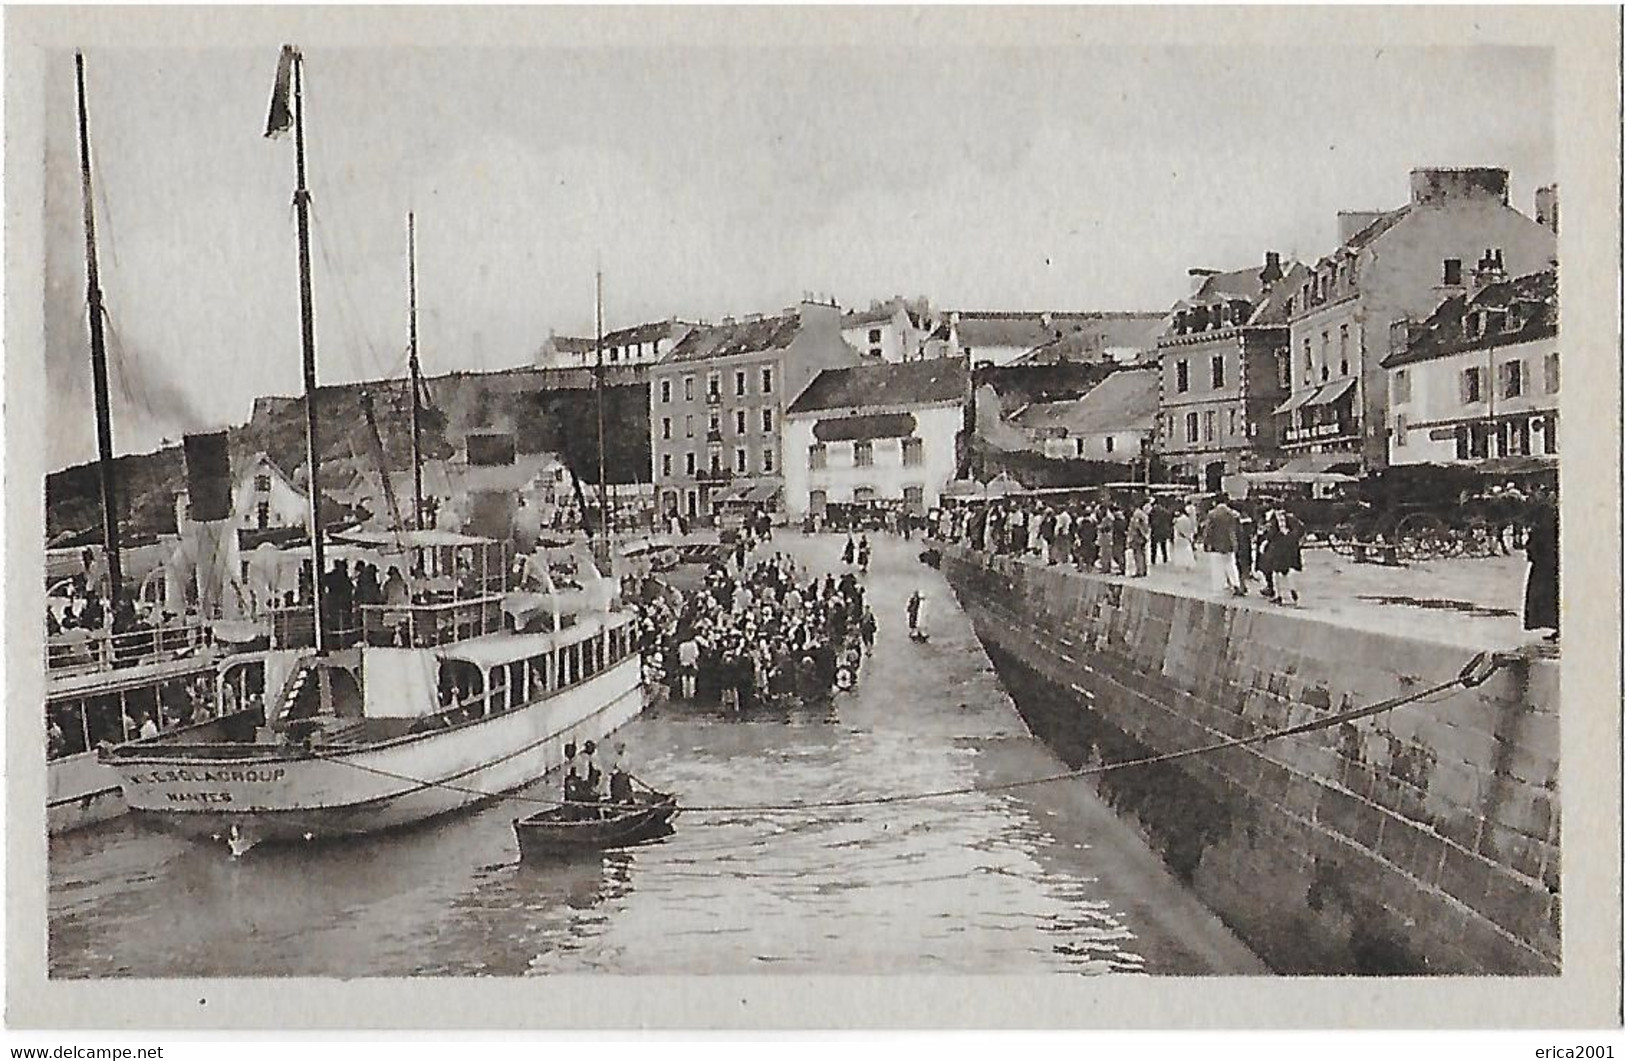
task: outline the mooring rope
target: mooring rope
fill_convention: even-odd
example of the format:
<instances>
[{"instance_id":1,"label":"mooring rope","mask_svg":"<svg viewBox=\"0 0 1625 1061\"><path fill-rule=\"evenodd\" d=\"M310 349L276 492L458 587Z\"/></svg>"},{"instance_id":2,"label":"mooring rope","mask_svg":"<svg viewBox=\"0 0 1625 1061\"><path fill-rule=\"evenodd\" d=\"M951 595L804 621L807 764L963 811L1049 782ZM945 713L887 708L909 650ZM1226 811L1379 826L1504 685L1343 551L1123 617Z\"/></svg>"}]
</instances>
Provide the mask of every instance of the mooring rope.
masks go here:
<instances>
[{"instance_id":1,"label":"mooring rope","mask_svg":"<svg viewBox=\"0 0 1625 1061\"><path fill-rule=\"evenodd\" d=\"M788 813L881 806L983 793L1001 792L1099 775L1126 769L1163 764L1236 748L1242 748L1321 730L1393 710L1459 687L1469 688L1482 684L1506 662L1502 655L1480 651L1450 680L1375 703L1299 724L1181 750L1092 765L1038 777L1012 781L876 796L774 804L705 804L692 806L679 804L679 811L687 816L698 813ZM319 758L373 774L421 786L448 789L487 800L504 800L554 808L573 804L519 793L497 793L411 776L313 752ZM602 806L579 803L575 806ZM646 788L653 788L638 780Z\"/></svg>"}]
</instances>

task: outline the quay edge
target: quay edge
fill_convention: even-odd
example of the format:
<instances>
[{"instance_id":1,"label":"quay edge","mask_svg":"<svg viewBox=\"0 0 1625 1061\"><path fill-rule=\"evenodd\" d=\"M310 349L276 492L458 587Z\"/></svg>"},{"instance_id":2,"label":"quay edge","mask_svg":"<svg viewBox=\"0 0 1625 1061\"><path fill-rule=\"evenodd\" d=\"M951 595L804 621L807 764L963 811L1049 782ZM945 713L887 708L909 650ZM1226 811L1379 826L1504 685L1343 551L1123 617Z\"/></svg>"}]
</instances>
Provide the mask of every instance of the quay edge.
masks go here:
<instances>
[{"instance_id":1,"label":"quay edge","mask_svg":"<svg viewBox=\"0 0 1625 1061\"><path fill-rule=\"evenodd\" d=\"M1450 975L1558 975L1561 961L1558 766L1558 667L1555 661L1517 657L1481 685L1307 734L1161 764L1100 774L1093 782L1116 812L1133 821L1174 872L1276 972L1291 974ZM1072 766L1178 751L1327 717L1449 680L1470 654L1396 635L1355 630L1303 615L1169 593L943 544L941 567L1029 728Z\"/></svg>"}]
</instances>

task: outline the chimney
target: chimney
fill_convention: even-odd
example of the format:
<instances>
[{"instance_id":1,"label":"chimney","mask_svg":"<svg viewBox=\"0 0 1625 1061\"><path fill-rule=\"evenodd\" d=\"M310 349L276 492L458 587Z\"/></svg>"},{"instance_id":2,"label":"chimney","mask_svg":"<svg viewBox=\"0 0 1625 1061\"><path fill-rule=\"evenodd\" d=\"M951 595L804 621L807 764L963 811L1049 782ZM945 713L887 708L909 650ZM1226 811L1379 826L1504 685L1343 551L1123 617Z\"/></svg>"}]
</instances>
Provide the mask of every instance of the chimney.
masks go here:
<instances>
[{"instance_id":1,"label":"chimney","mask_svg":"<svg viewBox=\"0 0 1625 1061\"><path fill-rule=\"evenodd\" d=\"M1472 286L1469 294L1475 296L1488 286L1506 280L1502 249L1487 249L1475 267L1472 278Z\"/></svg>"},{"instance_id":2,"label":"chimney","mask_svg":"<svg viewBox=\"0 0 1625 1061\"><path fill-rule=\"evenodd\" d=\"M1411 202L1416 205L1439 205L1447 202L1466 199L1493 200L1504 205L1508 204L1508 173L1506 169L1489 167L1454 168L1414 168L1410 173Z\"/></svg>"},{"instance_id":3,"label":"chimney","mask_svg":"<svg viewBox=\"0 0 1625 1061\"><path fill-rule=\"evenodd\" d=\"M1553 184L1537 189L1535 196L1535 220L1552 231L1554 235L1558 233L1558 186Z\"/></svg>"},{"instance_id":4,"label":"chimney","mask_svg":"<svg viewBox=\"0 0 1625 1061\"><path fill-rule=\"evenodd\" d=\"M1365 210L1366 211L1339 211L1337 215L1338 225L1338 245L1347 244L1355 236L1384 216L1386 212Z\"/></svg>"},{"instance_id":5,"label":"chimney","mask_svg":"<svg viewBox=\"0 0 1625 1061\"><path fill-rule=\"evenodd\" d=\"M838 332L840 328L840 308L834 301L824 302L810 296L803 299L797 310L802 330L824 330Z\"/></svg>"},{"instance_id":6,"label":"chimney","mask_svg":"<svg viewBox=\"0 0 1625 1061\"><path fill-rule=\"evenodd\" d=\"M1280 262L1280 253L1275 251L1267 251L1265 255L1265 263L1259 275L1260 282L1267 287L1282 279L1284 275Z\"/></svg>"},{"instance_id":7,"label":"chimney","mask_svg":"<svg viewBox=\"0 0 1625 1061\"><path fill-rule=\"evenodd\" d=\"M228 601L227 588L234 580L237 566L237 534L232 522L232 482L226 431L183 436L183 452L186 469L188 521L176 527L190 547L186 550L194 563L199 613L205 618L218 618Z\"/></svg>"}]
</instances>

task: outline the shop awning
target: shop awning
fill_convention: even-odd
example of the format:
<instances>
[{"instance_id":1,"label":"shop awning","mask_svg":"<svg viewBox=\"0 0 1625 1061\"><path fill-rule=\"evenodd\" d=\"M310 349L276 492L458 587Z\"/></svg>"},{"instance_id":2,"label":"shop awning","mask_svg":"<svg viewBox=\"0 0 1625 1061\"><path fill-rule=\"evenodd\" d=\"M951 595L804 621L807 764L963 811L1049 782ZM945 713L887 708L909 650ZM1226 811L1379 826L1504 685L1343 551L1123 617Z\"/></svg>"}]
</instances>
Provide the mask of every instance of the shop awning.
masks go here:
<instances>
[{"instance_id":1,"label":"shop awning","mask_svg":"<svg viewBox=\"0 0 1625 1061\"><path fill-rule=\"evenodd\" d=\"M1274 414L1284 414L1292 412L1308 403L1319 392L1319 388L1295 392L1282 404L1274 410Z\"/></svg>"},{"instance_id":2,"label":"shop awning","mask_svg":"<svg viewBox=\"0 0 1625 1061\"><path fill-rule=\"evenodd\" d=\"M1300 473L1338 473L1356 475L1360 472L1360 460L1357 455L1346 453L1320 453L1302 455L1287 462L1277 471L1288 475Z\"/></svg>"},{"instance_id":3,"label":"shop awning","mask_svg":"<svg viewBox=\"0 0 1625 1061\"><path fill-rule=\"evenodd\" d=\"M1340 399L1352 389L1355 380L1351 377L1338 380L1318 388L1308 402L1309 405L1329 405Z\"/></svg>"}]
</instances>

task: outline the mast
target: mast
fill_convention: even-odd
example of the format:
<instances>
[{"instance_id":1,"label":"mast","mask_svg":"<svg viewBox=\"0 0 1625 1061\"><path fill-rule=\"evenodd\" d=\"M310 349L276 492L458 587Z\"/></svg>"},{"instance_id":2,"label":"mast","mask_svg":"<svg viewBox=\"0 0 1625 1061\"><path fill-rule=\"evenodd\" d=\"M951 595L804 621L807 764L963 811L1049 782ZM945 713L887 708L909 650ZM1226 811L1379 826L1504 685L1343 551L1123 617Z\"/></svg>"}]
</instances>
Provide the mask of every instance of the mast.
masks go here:
<instances>
[{"instance_id":1,"label":"mast","mask_svg":"<svg viewBox=\"0 0 1625 1061\"><path fill-rule=\"evenodd\" d=\"M121 557L119 545L108 378L103 327L103 306L100 285L94 222L93 196L83 55L76 51L75 58L84 225L86 247L87 295L103 521L104 547L108 568L110 613L117 615L123 590Z\"/></svg>"},{"instance_id":2,"label":"mast","mask_svg":"<svg viewBox=\"0 0 1625 1061\"><path fill-rule=\"evenodd\" d=\"M414 493L414 529L423 530L423 488L420 431L421 385L418 343L415 256L415 216L409 212L408 219L409 253L409 336L410 348L409 361L412 394L411 413L411 435Z\"/></svg>"},{"instance_id":3,"label":"mast","mask_svg":"<svg viewBox=\"0 0 1625 1061\"><path fill-rule=\"evenodd\" d=\"M296 152L296 189L294 199L297 217L302 354L306 425L307 459L310 471L307 484L313 576L315 652L319 656L327 654L327 640L323 617L323 579L326 571L319 510L320 496L317 437L317 385L309 236L309 193L306 182L305 146L302 99L302 54L295 50L292 55L292 86Z\"/></svg>"},{"instance_id":4,"label":"mast","mask_svg":"<svg viewBox=\"0 0 1625 1061\"><path fill-rule=\"evenodd\" d=\"M605 370L603 338L602 273L600 269L595 273L596 281L595 313L596 321L596 371L597 439L600 517L599 522L603 535L606 551L609 547L610 536L605 453L604 416L603 395Z\"/></svg>"}]
</instances>

